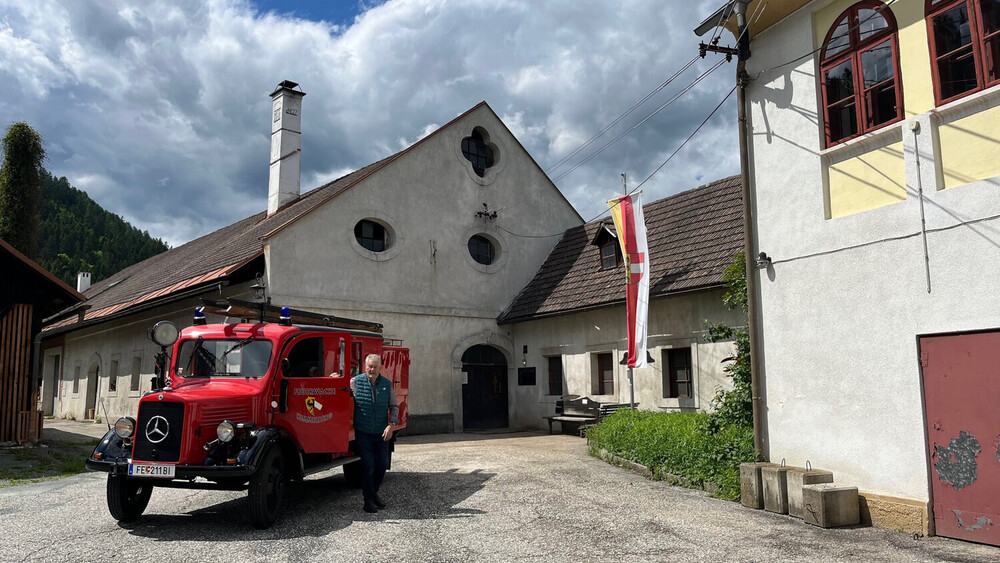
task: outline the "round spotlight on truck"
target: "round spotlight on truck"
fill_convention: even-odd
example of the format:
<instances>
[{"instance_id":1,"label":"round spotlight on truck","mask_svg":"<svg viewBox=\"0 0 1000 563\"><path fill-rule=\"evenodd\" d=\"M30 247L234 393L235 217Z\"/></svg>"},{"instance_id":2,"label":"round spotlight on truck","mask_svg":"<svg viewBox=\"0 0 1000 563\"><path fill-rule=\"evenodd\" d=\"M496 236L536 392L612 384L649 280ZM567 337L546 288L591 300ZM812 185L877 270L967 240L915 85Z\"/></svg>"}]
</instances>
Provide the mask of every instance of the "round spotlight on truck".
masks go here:
<instances>
[{"instance_id":1,"label":"round spotlight on truck","mask_svg":"<svg viewBox=\"0 0 1000 563\"><path fill-rule=\"evenodd\" d=\"M217 428L217 436L220 442L227 443L231 441L235 437L236 431L235 425L229 421L222 421Z\"/></svg>"},{"instance_id":2,"label":"round spotlight on truck","mask_svg":"<svg viewBox=\"0 0 1000 563\"><path fill-rule=\"evenodd\" d=\"M133 436L135 428L135 420L130 417L122 417L115 422L114 430L117 436L124 439Z\"/></svg>"},{"instance_id":3,"label":"round spotlight on truck","mask_svg":"<svg viewBox=\"0 0 1000 563\"><path fill-rule=\"evenodd\" d=\"M156 323L149 333L150 338L158 345L165 348L173 345L179 337L179 331L174 323L165 320Z\"/></svg>"}]
</instances>

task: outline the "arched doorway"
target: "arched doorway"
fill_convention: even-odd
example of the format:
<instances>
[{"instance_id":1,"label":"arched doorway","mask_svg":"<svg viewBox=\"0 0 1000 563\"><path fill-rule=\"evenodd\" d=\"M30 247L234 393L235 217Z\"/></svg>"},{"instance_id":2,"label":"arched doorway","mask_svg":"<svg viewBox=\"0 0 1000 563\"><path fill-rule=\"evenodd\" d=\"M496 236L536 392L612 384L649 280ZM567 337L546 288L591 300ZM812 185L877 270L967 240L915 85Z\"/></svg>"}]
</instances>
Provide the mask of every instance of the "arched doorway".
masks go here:
<instances>
[{"instance_id":1,"label":"arched doorway","mask_svg":"<svg viewBox=\"0 0 1000 563\"><path fill-rule=\"evenodd\" d=\"M496 348L485 345L477 345L469 348L462 356L462 371L467 375L467 381L462 390L463 406L463 427L467 430L482 430L508 427L508 416L507 363L504 354Z\"/></svg>"}]
</instances>

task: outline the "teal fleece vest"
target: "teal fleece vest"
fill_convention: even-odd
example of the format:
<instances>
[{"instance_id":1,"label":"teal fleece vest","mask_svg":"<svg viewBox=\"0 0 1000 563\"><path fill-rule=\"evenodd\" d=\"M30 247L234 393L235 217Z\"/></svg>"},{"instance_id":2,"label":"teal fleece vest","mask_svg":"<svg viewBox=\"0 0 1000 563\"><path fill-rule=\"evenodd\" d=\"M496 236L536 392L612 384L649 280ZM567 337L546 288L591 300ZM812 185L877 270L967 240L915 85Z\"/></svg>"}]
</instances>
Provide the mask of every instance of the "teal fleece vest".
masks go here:
<instances>
[{"instance_id":1,"label":"teal fleece vest","mask_svg":"<svg viewBox=\"0 0 1000 563\"><path fill-rule=\"evenodd\" d=\"M355 401L354 420L354 428L356 432L362 432L370 434L382 434L388 423L388 410L392 389L391 382L383 376L379 376L374 386L375 393L373 397L373 387L370 383L367 375L362 373L354 378L354 397Z\"/></svg>"}]
</instances>

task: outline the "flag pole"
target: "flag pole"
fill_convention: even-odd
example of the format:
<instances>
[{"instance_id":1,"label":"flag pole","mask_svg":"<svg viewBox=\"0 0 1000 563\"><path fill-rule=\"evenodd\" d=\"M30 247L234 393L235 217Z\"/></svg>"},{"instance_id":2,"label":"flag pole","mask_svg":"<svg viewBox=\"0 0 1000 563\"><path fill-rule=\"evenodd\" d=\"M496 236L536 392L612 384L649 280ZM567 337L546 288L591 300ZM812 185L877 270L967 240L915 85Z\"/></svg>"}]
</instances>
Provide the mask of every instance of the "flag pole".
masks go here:
<instances>
[{"instance_id":1,"label":"flag pole","mask_svg":"<svg viewBox=\"0 0 1000 563\"><path fill-rule=\"evenodd\" d=\"M634 393L633 368L630 364L627 369L629 383L630 397L630 409L635 410ZM623 195L627 196L628 192L626 180L626 173L622 171L621 175L623 191ZM628 270L626 273L627 279L632 275ZM626 331L630 330L626 321ZM628 261L625 261L625 267L628 268ZM626 304L626 313L628 316L628 307Z\"/></svg>"}]
</instances>

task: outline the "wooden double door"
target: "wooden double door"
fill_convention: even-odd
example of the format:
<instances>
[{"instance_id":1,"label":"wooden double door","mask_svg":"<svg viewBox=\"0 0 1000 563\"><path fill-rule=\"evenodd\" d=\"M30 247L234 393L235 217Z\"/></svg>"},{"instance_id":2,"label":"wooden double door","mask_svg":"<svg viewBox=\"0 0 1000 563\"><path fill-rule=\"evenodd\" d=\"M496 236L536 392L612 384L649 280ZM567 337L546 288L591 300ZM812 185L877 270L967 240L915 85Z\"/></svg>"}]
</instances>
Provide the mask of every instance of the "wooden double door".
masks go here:
<instances>
[{"instance_id":1,"label":"wooden double door","mask_svg":"<svg viewBox=\"0 0 1000 563\"><path fill-rule=\"evenodd\" d=\"M462 355L462 370L465 375L465 381L462 387L463 409L463 427L467 430L485 430L509 427L508 408L508 371L506 358L500 350L487 345L478 345L470 348Z\"/></svg>"}]
</instances>

